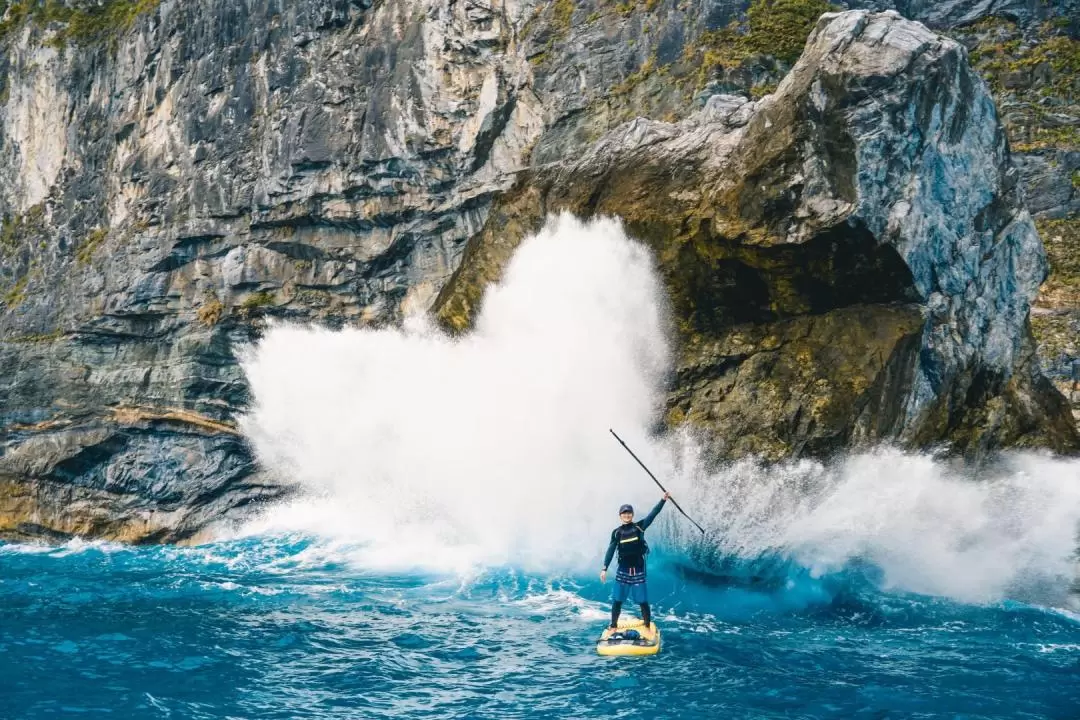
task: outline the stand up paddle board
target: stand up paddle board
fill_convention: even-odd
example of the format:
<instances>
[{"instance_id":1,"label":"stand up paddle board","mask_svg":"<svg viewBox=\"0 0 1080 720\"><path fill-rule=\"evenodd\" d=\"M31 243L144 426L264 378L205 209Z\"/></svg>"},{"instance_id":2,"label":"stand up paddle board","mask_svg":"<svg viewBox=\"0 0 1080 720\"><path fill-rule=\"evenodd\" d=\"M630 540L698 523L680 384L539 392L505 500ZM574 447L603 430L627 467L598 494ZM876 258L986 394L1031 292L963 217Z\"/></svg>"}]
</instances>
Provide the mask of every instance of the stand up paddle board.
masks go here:
<instances>
[{"instance_id":1,"label":"stand up paddle board","mask_svg":"<svg viewBox=\"0 0 1080 720\"><path fill-rule=\"evenodd\" d=\"M661 647L661 633L654 622L647 629L642 621L634 618L620 619L618 628L614 629L609 627L605 629L597 643L597 654L604 656L632 656L653 655L659 652Z\"/></svg>"}]
</instances>

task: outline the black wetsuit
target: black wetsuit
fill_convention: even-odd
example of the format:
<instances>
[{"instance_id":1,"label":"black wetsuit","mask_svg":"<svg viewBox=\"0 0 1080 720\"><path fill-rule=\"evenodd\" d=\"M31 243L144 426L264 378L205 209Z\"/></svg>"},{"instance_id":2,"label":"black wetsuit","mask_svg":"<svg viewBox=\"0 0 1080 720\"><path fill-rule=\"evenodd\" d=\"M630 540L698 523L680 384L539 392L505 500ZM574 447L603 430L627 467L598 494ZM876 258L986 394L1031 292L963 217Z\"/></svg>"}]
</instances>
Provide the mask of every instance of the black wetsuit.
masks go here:
<instances>
[{"instance_id":1,"label":"black wetsuit","mask_svg":"<svg viewBox=\"0 0 1080 720\"><path fill-rule=\"evenodd\" d=\"M611 626L616 628L622 605L628 595L634 590L633 594L639 598L642 611L642 618L647 628L651 623L651 611L645 588L646 576L645 556L648 551L643 532L650 526L664 506L665 500L661 499L648 515L639 521L621 525L612 532L608 548L605 555L603 569L607 570L618 549L619 561L616 574L616 586L613 598Z\"/></svg>"}]
</instances>

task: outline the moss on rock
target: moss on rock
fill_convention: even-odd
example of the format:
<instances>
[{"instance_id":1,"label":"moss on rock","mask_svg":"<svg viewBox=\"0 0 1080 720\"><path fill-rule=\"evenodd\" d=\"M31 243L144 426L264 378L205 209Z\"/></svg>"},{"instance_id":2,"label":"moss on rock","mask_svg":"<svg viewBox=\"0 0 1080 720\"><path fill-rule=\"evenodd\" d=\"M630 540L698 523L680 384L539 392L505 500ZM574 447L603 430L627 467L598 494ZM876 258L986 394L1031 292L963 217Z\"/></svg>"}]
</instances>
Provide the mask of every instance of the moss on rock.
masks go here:
<instances>
[{"instance_id":1,"label":"moss on rock","mask_svg":"<svg viewBox=\"0 0 1080 720\"><path fill-rule=\"evenodd\" d=\"M991 16L967 27L956 30L952 34L967 45L971 64L988 82L999 105L1014 152L1032 152L1051 148L1080 149L1080 128L1075 124L1061 124L1061 117L1080 117L1080 41L1071 37L1059 23L1047 22L1032 30L1023 28L1011 19Z\"/></svg>"},{"instance_id":2,"label":"moss on rock","mask_svg":"<svg viewBox=\"0 0 1080 720\"><path fill-rule=\"evenodd\" d=\"M1040 291L1038 306L1051 309L1080 309L1080 216L1063 219L1038 221L1037 226L1046 249L1050 267L1050 274Z\"/></svg>"},{"instance_id":3,"label":"moss on rock","mask_svg":"<svg viewBox=\"0 0 1080 720\"><path fill-rule=\"evenodd\" d=\"M59 48L67 44L86 45L111 40L127 32L139 17L156 9L161 0L105 0L99 3L92 0L82 0L74 3L60 2L56 0L21 0L7 5L0 22L0 41L30 21L41 27L56 25L55 33L49 42Z\"/></svg>"},{"instance_id":4,"label":"moss on rock","mask_svg":"<svg viewBox=\"0 0 1080 720\"><path fill-rule=\"evenodd\" d=\"M771 461L806 453L821 455L841 449L854 440L883 437L898 422L904 385L910 378L904 374L925 322L917 306L856 305L816 315L803 315L773 323L738 326L716 340L701 342L688 349L677 367L675 388L669 398L668 422L699 427L718 438L717 454L724 456L756 455Z\"/></svg>"},{"instance_id":5,"label":"moss on rock","mask_svg":"<svg viewBox=\"0 0 1080 720\"><path fill-rule=\"evenodd\" d=\"M461 264L450 282L445 285L434 303L436 317L447 328L456 332L466 331L471 326L488 285L498 281L511 256L525 236L539 229L545 212L541 195L537 188L522 184L516 189L506 194L495 207L481 232L468 243Z\"/></svg>"},{"instance_id":6,"label":"moss on rock","mask_svg":"<svg viewBox=\"0 0 1080 720\"><path fill-rule=\"evenodd\" d=\"M824 0L753 0L747 11L748 31L743 42L748 51L771 55L789 64L794 63L801 54L810 33L821 16L825 13L840 9Z\"/></svg>"}]
</instances>

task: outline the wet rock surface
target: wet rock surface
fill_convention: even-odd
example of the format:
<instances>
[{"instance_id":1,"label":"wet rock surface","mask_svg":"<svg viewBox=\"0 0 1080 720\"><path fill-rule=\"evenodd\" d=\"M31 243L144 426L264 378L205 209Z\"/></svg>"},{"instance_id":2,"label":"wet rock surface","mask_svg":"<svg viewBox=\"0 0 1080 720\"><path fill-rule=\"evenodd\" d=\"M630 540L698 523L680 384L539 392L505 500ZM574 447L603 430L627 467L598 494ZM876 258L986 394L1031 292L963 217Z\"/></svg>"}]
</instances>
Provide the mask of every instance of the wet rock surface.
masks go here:
<instances>
[{"instance_id":1,"label":"wet rock surface","mask_svg":"<svg viewBox=\"0 0 1080 720\"><path fill-rule=\"evenodd\" d=\"M871 43L864 31L850 51L823 50L768 100L790 65L728 44L723 29L745 20L746 2L712 1L643 4L330 0L261 3L194 0L111 3L128 9L123 25L78 35L62 17L8 15L0 28L0 215L0 533L17 537L89 534L138 542L195 540L212 523L291 492L289 481L257 467L234 426L250 397L236 358L272 318L311 321L334 327L397 323L408 313L435 308L452 323L467 322L483 277L496 278L505 255L545 211L562 206L588 212L625 212L632 229L658 248L685 334L670 418L720 430L734 418L725 402L782 366L815 389L771 400L752 437L719 443L718 455L820 453L858 439L901 438L915 446L953 438L963 450L1017 443L1070 448L1035 363L1025 324L1029 295L1042 277L1042 253L1017 196L1019 182L1038 188L1038 212L1067 215L1075 199L1048 161L1029 160L1019 181L1007 161L993 109L953 46L896 18L858 21L890 29ZM662 218L649 218L625 167L648 154L662 147L644 189L674 174L672 187L720 202L712 214L685 197ZM949 242L928 243L944 183L902 188L897 179L925 178L929 166L957 174L968 210L986 199L985 212L945 228ZM611 150L606 197L553 196L547 178L575 177L571 158ZM982 3L926 3L897 9L942 27L1000 10ZM820 351L827 338L869 343L873 357L837 356L849 375L791 364ZM918 90L921 101L897 100L890 146L872 146L863 123L882 121L867 98ZM930 142L897 136L904 122L943 140L954 156L911 162ZM940 75L942 94L893 71L903 56ZM1069 14L1068 2L1016 13L1022 26ZM725 168L702 151L731 144L744 148L738 167ZM822 72L817 65L843 57L853 64Z\"/></svg>"}]
</instances>

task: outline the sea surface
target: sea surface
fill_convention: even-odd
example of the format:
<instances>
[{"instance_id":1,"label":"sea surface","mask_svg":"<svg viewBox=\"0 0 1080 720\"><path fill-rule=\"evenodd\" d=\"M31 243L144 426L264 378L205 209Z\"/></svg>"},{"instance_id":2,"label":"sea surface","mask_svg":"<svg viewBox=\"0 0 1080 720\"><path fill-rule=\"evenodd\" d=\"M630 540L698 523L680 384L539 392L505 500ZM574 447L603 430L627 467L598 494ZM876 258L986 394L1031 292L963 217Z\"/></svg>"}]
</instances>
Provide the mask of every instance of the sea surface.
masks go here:
<instances>
[{"instance_id":1,"label":"sea surface","mask_svg":"<svg viewBox=\"0 0 1080 720\"><path fill-rule=\"evenodd\" d=\"M106 717L127 718L884 718L1080 718L1080 619L1067 610L1008 601L980 605L882 589L874 567L858 563L822 577L789 565L781 571L721 575L693 570L679 554L656 553L650 569L650 590L663 636L663 652L648 658L599 658L593 646L607 618L609 585L582 573L527 573L511 567L476 568L469 572L370 570L356 564L350 548L305 534L253 536L196 547L130 547L76 541L63 546L0 544L0 718Z\"/></svg>"}]
</instances>

